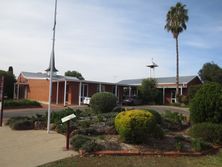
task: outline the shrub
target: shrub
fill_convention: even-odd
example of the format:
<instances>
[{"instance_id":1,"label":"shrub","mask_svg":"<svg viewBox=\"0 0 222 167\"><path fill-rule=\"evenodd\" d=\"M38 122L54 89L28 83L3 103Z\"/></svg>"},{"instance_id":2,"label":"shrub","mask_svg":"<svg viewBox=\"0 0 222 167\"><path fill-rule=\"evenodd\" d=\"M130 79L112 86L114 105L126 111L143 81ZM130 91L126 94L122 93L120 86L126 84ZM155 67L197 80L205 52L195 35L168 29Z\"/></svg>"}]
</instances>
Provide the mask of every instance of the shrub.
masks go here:
<instances>
[{"instance_id":1,"label":"shrub","mask_svg":"<svg viewBox=\"0 0 222 167\"><path fill-rule=\"evenodd\" d=\"M122 112L117 115L115 119L115 127L117 131L120 135L123 140L127 142L134 143L140 143L145 142L146 138L150 136L155 137L163 137L161 136L155 136L158 135L153 132L157 129L159 129L156 124L156 122L152 113L142 110L129 110L131 111Z\"/></svg>"},{"instance_id":2,"label":"shrub","mask_svg":"<svg viewBox=\"0 0 222 167\"><path fill-rule=\"evenodd\" d=\"M180 104L181 103L187 105L188 103L188 97L184 95L180 95L178 98Z\"/></svg>"},{"instance_id":3,"label":"shrub","mask_svg":"<svg viewBox=\"0 0 222 167\"><path fill-rule=\"evenodd\" d=\"M32 118L26 117L14 117L9 119L7 124L13 129L16 130L29 130L34 128L34 124L32 120L30 119Z\"/></svg>"},{"instance_id":4,"label":"shrub","mask_svg":"<svg viewBox=\"0 0 222 167\"><path fill-rule=\"evenodd\" d=\"M20 106L25 107L40 107L41 105L39 102L26 99L19 100L15 100L9 99L11 100L6 100L4 101L4 105L6 108L9 107L22 107Z\"/></svg>"},{"instance_id":5,"label":"shrub","mask_svg":"<svg viewBox=\"0 0 222 167\"><path fill-rule=\"evenodd\" d=\"M193 150L196 151L203 151L208 149L212 147L207 143L199 139L194 139L193 141L192 139L191 145Z\"/></svg>"},{"instance_id":6,"label":"shrub","mask_svg":"<svg viewBox=\"0 0 222 167\"><path fill-rule=\"evenodd\" d=\"M77 151L81 148L82 148L82 146L87 142L92 140L88 137L83 135L76 135L72 137L70 141L71 146L72 144L73 149Z\"/></svg>"},{"instance_id":7,"label":"shrub","mask_svg":"<svg viewBox=\"0 0 222 167\"><path fill-rule=\"evenodd\" d=\"M189 87L188 92L188 96L189 102L191 102L195 95L201 87L201 85L193 85Z\"/></svg>"},{"instance_id":8,"label":"shrub","mask_svg":"<svg viewBox=\"0 0 222 167\"><path fill-rule=\"evenodd\" d=\"M105 92L99 92L101 93L97 93L93 95L90 101L90 106L94 112L98 113L102 113L111 112L117 104L117 97L111 93Z\"/></svg>"},{"instance_id":9,"label":"shrub","mask_svg":"<svg viewBox=\"0 0 222 167\"><path fill-rule=\"evenodd\" d=\"M156 111L155 110L147 109L149 110L145 110L153 114L154 117L156 121L156 123L161 124L162 122L162 118L160 114Z\"/></svg>"},{"instance_id":10,"label":"shrub","mask_svg":"<svg viewBox=\"0 0 222 167\"><path fill-rule=\"evenodd\" d=\"M204 141L209 142L216 144L222 144L222 126L221 124L207 123L201 123L193 125L189 131L189 133L192 137L197 138L198 138Z\"/></svg>"},{"instance_id":11,"label":"shrub","mask_svg":"<svg viewBox=\"0 0 222 167\"><path fill-rule=\"evenodd\" d=\"M222 122L222 85L221 85L217 83L209 83L202 85L200 89L196 94L191 103L190 112L191 112L190 115L192 123L210 122L214 123L218 123Z\"/></svg>"},{"instance_id":12,"label":"shrub","mask_svg":"<svg viewBox=\"0 0 222 167\"><path fill-rule=\"evenodd\" d=\"M51 114L51 123L60 123L58 124L62 123L61 120L62 118L71 114L74 114L75 112L73 109L69 108L59 111L53 112Z\"/></svg>"},{"instance_id":13,"label":"shrub","mask_svg":"<svg viewBox=\"0 0 222 167\"><path fill-rule=\"evenodd\" d=\"M85 142L81 148L87 152L89 153L92 152L102 150L104 147L101 145L96 143L95 140L90 140L86 142Z\"/></svg>"},{"instance_id":14,"label":"shrub","mask_svg":"<svg viewBox=\"0 0 222 167\"><path fill-rule=\"evenodd\" d=\"M176 123L182 125L182 122L186 119L185 116L184 116L180 113L168 111L165 111L165 114L163 115L164 119L166 119L174 123Z\"/></svg>"},{"instance_id":15,"label":"shrub","mask_svg":"<svg viewBox=\"0 0 222 167\"><path fill-rule=\"evenodd\" d=\"M183 121L185 121L186 117L181 114L176 112L166 111L165 112L163 115L162 124L165 128L172 130L182 130L185 126L183 125Z\"/></svg>"}]
</instances>

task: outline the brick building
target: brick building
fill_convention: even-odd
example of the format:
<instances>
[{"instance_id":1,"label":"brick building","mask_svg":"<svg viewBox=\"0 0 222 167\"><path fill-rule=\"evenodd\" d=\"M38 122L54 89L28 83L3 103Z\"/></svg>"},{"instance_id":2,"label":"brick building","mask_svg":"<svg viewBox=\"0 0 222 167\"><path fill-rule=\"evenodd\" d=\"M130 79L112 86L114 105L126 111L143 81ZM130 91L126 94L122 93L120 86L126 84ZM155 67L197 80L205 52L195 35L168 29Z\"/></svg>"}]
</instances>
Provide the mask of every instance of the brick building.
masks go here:
<instances>
[{"instance_id":1,"label":"brick building","mask_svg":"<svg viewBox=\"0 0 222 167\"><path fill-rule=\"evenodd\" d=\"M63 76L59 75L54 75L52 82L52 103L56 104L73 105L81 105L85 97L90 97L97 92L110 92L117 96L119 102L121 103L123 99L123 90L128 86L121 84L116 83L100 82L94 81L80 80L74 77ZM14 94L14 99L30 99L38 101L44 103L48 103L49 91L49 75L46 73L21 72L19 76L15 85ZM128 93L131 94L131 92Z\"/></svg>"},{"instance_id":2,"label":"brick building","mask_svg":"<svg viewBox=\"0 0 222 167\"><path fill-rule=\"evenodd\" d=\"M100 82L94 81L80 80L74 77L70 77L58 75L53 75L52 94L52 103L56 104L71 105L81 105L85 97L90 97L97 92L110 92L117 96L119 103L126 97L136 96L138 92L138 86L141 85L143 79L123 80L117 83ZM19 76L15 85L14 98L19 99L29 99L36 100L43 103L47 103L49 95L49 77L47 73L40 73L22 72ZM176 77L166 77L164 78L156 78L158 86L158 88L162 90L162 100L163 104L169 104L175 102L176 81ZM198 76L182 76L179 80L180 82L179 87L180 95L188 96L188 91L191 85L196 85L202 83Z\"/></svg>"},{"instance_id":3,"label":"brick building","mask_svg":"<svg viewBox=\"0 0 222 167\"><path fill-rule=\"evenodd\" d=\"M155 78L157 82L157 87L162 90L162 103L165 104L175 103L176 99L176 77L164 77L160 78ZM179 78L179 87L180 95L188 96L189 88L193 85L197 85L202 84L202 82L198 76L182 76L180 77ZM144 79L133 79L129 80L123 80L117 83L125 85L124 84L132 86L136 86L136 87L140 86L143 80Z\"/></svg>"}]
</instances>

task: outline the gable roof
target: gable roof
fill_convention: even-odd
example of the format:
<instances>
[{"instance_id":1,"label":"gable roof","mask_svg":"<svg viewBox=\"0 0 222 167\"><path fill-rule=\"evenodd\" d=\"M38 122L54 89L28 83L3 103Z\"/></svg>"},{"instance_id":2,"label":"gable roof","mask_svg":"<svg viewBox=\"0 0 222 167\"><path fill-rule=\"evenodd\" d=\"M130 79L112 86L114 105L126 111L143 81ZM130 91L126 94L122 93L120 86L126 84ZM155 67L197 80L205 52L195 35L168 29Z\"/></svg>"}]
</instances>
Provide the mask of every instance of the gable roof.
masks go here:
<instances>
[{"instance_id":1,"label":"gable roof","mask_svg":"<svg viewBox=\"0 0 222 167\"><path fill-rule=\"evenodd\" d=\"M21 72L21 74L24 78L29 79L49 79L49 75L46 73L36 72L38 73L30 72ZM55 75L54 77L53 75L53 80L69 80L78 81L80 80L75 77L65 76L59 75Z\"/></svg>"},{"instance_id":2,"label":"gable roof","mask_svg":"<svg viewBox=\"0 0 222 167\"><path fill-rule=\"evenodd\" d=\"M161 77L159 78L154 78L156 79L158 84L175 84L176 82L176 77ZM132 79L119 81L118 84L134 85L137 86L137 85L141 85L142 82L145 78L141 79ZM195 75L193 76L180 76L179 79L180 84L186 84L193 80L194 78L199 77Z\"/></svg>"}]
</instances>

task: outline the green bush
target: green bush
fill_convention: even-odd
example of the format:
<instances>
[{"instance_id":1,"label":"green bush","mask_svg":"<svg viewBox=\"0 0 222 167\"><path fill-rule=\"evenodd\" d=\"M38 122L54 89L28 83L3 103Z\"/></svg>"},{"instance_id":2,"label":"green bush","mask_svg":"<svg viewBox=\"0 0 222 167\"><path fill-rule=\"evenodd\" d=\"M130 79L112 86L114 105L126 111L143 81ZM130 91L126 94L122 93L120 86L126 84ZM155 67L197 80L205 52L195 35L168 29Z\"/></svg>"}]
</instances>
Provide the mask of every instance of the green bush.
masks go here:
<instances>
[{"instance_id":1,"label":"green bush","mask_svg":"<svg viewBox=\"0 0 222 167\"><path fill-rule=\"evenodd\" d=\"M185 116L184 116L180 113L168 111L165 111L165 114L163 114L164 119L168 120L174 123L180 124L181 126L182 122L183 121L186 119Z\"/></svg>"},{"instance_id":2,"label":"green bush","mask_svg":"<svg viewBox=\"0 0 222 167\"><path fill-rule=\"evenodd\" d=\"M201 87L201 85L193 85L189 87L188 92L188 98L189 102L191 102L195 95Z\"/></svg>"},{"instance_id":3,"label":"green bush","mask_svg":"<svg viewBox=\"0 0 222 167\"><path fill-rule=\"evenodd\" d=\"M40 107L41 105L39 102L26 99L19 100L15 100L9 99L11 100L5 100L4 102L4 106L7 107L22 107L20 106L25 107Z\"/></svg>"},{"instance_id":4,"label":"green bush","mask_svg":"<svg viewBox=\"0 0 222 167\"><path fill-rule=\"evenodd\" d=\"M89 153L92 152L102 150L104 147L103 146L96 143L95 140L91 140L86 142L85 142L81 148L87 152Z\"/></svg>"},{"instance_id":5,"label":"green bush","mask_svg":"<svg viewBox=\"0 0 222 167\"><path fill-rule=\"evenodd\" d=\"M208 83L203 85L202 85L198 92L196 94L191 103L190 112L190 116L192 123L210 122L214 123L218 123L222 122L222 85L221 85L217 83Z\"/></svg>"},{"instance_id":6,"label":"green bush","mask_svg":"<svg viewBox=\"0 0 222 167\"><path fill-rule=\"evenodd\" d=\"M194 139L193 141L192 139L191 145L193 150L196 151L202 151L212 148L210 147L212 146L207 143L199 139Z\"/></svg>"},{"instance_id":7,"label":"green bush","mask_svg":"<svg viewBox=\"0 0 222 167\"><path fill-rule=\"evenodd\" d=\"M98 113L102 113L111 112L117 104L117 97L111 93L107 92L99 92L101 93L97 93L93 95L90 101L90 106L94 112Z\"/></svg>"},{"instance_id":8,"label":"green bush","mask_svg":"<svg viewBox=\"0 0 222 167\"><path fill-rule=\"evenodd\" d=\"M201 123L193 125L189 131L189 133L192 137L201 139L201 140L212 143L217 144L222 144L222 126L221 124L209 123Z\"/></svg>"},{"instance_id":9,"label":"green bush","mask_svg":"<svg viewBox=\"0 0 222 167\"><path fill-rule=\"evenodd\" d=\"M34 129L34 124L32 119L28 117L13 117L9 119L7 124L11 127L10 128L14 129L15 130L27 130Z\"/></svg>"},{"instance_id":10,"label":"green bush","mask_svg":"<svg viewBox=\"0 0 222 167\"><path fill-rule=\"evenodd\" d=\"M131 111L122 112L117 115L115 119L115 127L120 136L125 142L134 143L142 143L146 141L147 137L163 137L163 132L161 136L157 136L158 134L154 132L158 129L160 129L157 125L154 117L152 113L142 110L129 110Z\"/></svg>"},{"instance_id":11,"label":"green bush","mask_svg":"<svg viewBox=\"0 0 222 167\"><path fill-rule=\"evenodd\" d=\"M59 123L58 124L62 123L61 120L62 118L71 114L75 114L75 111L74 110L70 108L66 108L66 109L59 111L55 111L51 113L51 123L57 123L55 124Z\"/></svg>"},{"instance_id":12,"label":"green bush","mask_svg":"<svg viewBox=\"0 0 222 167\"><path fill-rule=\"evenodd\" d=\"M147 109L149 110L145 110L153 114L154 117L156 121L156 123L161 124L162 122L162 118L160 114L156 111L155 110Z\"/></svg>"},{"instance_id":13,"label":"green bush","mask_svg":"<svg viewBox=\"0 0 222 167\"><path fill-rule=\"evenodd\" d=\"M92 140L88 137L83 135L76 135L72 137L70 141L71 146L72 144L73 149L77 151L81 148L82 148L83 145L87 142L91 141Z\"/></svg>"}]
</instances>

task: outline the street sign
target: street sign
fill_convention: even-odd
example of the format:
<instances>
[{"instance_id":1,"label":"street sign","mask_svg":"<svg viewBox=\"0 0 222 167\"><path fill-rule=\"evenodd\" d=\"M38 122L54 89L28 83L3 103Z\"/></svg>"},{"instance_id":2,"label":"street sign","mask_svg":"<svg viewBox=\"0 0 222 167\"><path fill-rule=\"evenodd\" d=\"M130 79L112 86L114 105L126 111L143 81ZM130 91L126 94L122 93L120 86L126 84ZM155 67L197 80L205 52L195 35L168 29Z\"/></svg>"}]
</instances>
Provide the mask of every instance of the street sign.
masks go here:
<instances>
[{"instance_id":1,"label":"street sign","mask_svg":"<svg viewBox=\"0 0 222 167\"><path fill-rule=\"evenodd\" d=\"M62 123L67 122L67 126L66 137L66 150L69 150L69 143L70 129L70 120L76 117L76 115L75 114L71 114L67 116L62 118L62 120L61 118Z\"/></svg>"},{"instance_id":2,"label":"street sign","mask_svg":"<svg viewBox=\"0 0 222 167\"><path fill-rule=\"evenodd\" d=\"M74 114L70 114L72 115L69 115L65 117L64 117L61 119L62 123L66 122L76 117Z\"/></svg>"}]
</instances>

